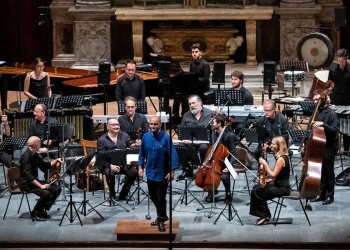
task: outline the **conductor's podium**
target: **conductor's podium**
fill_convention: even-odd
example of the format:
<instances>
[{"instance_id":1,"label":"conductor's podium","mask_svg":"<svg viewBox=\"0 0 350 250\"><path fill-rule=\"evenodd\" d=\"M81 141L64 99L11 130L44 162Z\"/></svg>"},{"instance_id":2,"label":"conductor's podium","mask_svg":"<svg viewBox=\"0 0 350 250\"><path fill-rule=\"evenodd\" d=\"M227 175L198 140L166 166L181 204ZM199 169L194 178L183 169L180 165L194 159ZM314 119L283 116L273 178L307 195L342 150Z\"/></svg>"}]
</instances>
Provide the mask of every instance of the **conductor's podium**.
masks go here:
<instances>
[{"instance_id":1,"label":"conductor's podium","mask_svg":"<svg viewBox=\"0 0 350 250\"><path fill-rule=\"evenodd\" d=\"M150 224L153 220L119 220L115 228L114 233L117 234L117 239L118 241L122 240L126 240L131 241L129 240L144 241L169 241L169 227L170 221L165 221L166 232L159 232L158 226L151 226ZM180 220L172 220L172 240L174 241L178 232L179 228Z\"/></svg>"}]
</instances>

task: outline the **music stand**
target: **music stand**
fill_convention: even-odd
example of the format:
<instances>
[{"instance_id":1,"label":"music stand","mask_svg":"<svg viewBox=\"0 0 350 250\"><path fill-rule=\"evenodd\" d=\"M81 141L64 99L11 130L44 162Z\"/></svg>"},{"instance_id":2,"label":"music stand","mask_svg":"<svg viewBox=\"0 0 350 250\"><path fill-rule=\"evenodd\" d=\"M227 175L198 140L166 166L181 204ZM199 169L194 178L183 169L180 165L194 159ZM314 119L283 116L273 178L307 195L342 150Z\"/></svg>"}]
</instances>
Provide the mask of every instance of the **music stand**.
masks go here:
<instances>
[{"instance_id":1,"label":"music stand","mask_svg":"<svg viewBox=\"0 0 350 250\"><path fill-rule=\"evenodd\" d=\"M196 165L196 166L200 165L200 160L197 153L193 148L186 146L182 146L176 145L178 146L175 146L179 159L180 164L184 167L188 169L192 169L190 173L186 173L185 179L185 189L180 193L180 197L179 198L174 204L172 208L174 210L177 205L181 199L181 204L185 203L186 207L189 204L194 200L196 200L204 209L204 206L200 201L198 198L196 198L191 190L189 190L189 186L193 180L193 168L189 165ZM194 198L190 201L188 201L188 194L192 196ZM180 181L182 180L177 180Z\"/></svg>"},{"instance_id":2,"label":"music stand","mask_svg":"<svg viewBox=\"0 0 350 250\"><path fill-rule=\"evenodd\" d=\"M70 164L66 170L66 172L60 177L62 178L67 174L69 175L70 179L70 185L72 185L72 175L73 175L78 172L82 169L85 168L85 164L83 167L83 162L90 162L94 155L95 154L90 154L90 155L78 159L74 161ZM78 218L81 225L82 227L83 225L79 215L78 211L72 199L72 193L70 193L70 199L63 215L59 224L60 227L61 225L65 215L71 223L75 220L76 216ZM67 214L68 209L70 209L69 216ZM73 208L75 212L75 214L73 214L73 213Z\"/></svg>"},{"instance_id":3,"label":"music stand","mask_svg":"<svg viewBox=\"0 0 350 250\"><path fill-rule=\"evenodd\" d=\"M308 111L312 113L315 108L315 106L316 106L314 101L300 101L299 104L302 110L304 111Z\"/></svg>"},{"instance_id":4,"label":"music stand","mask_svg":"<svg viewBox=\"0 0 350 250\"><path fill-rule=\"evenodd\" d=\"M55 109L69 108L73 108L80 107L83 105L83 101L84 97L83 95L72 95L70 96L65 96L57 97L56 103L55 105Z\"/></svg>"},{"instance_id":5,"label":"music stand","mask_svg":"<svg viewBox=\"0 0 350 250\"><path fill-rule=\"evenodd\" d=\"M56 98L48 97L43 98L31 99L26 100L24 107L21 106L21 110L22 108L24 109L20 111L22 112L32 112L37 104L44 104L47 108L48 109L54 109L55 107L55 102Z\"/></svg>"},{"instance_id":6,"label":"music stand","mask_svg":"<svg viewBox=\"0 0 350 250\"><path fill-rule=\"evenodd\" d=\"M240 218L237 211L234 207L232 203L233 203L232 198L232 193L230 193L230 201L226 203L225 207L222 210L214 222L214 226L222 215L229 221L233 220L233 218L237 216L237 217L240 222L242 226L243 224L243 223ZM230 173L230 174L234 179L236 175L237 177L237 174L230 163L231 162L226 162L229 160L225 160L225 161L225 164ZM227 216L223 213L227 210L228 212L228 216ZM231 181L229 177L229 184L231 187ZM233 214L234 212L234 216Z\"/></svg>"},{"instance_id":7,"label":"music stand","mask_svg":"<svg viewBox=\"0 0 350 250\"><path fill-rule=\"evenodd\" d=\"M137 101L136 107L136 112L142 114L147 114L147 102L145 101ZM118 114L121 115L125 114L126 113L125 108L125 102L123 101L119 101L118 104Z\"/></svg>"},{"instance_id":8,"label":"music stand","mask_svg":"<svg viewBox=\"0 0 350 250\"><path fill-rule=\"evenodd\" d=\"M24 147L26 143L28 138L26 137L5 137L1 145L0 146L0 151L12 150L12 151L16 150L20 150Z\"/></svg>"},{"instance_id":9,"label":"music stand","mask_svg":"<svg viewBox=\"0 0 350 250\"><path fill-rule=\"evenodd\" d=\"M243 131L244 129L244 134L246 138L246 140L249 144L250 145L252 143L259 143L259 140L258 135L255 129L244 128Z\"/></svg>"},{"instance_id":10,"label":"music stand","mask_svg":"<svg viewBox=\"0 0 350 250\"><path fill-rule=\"evenodd\" d=\"M229 102L231 101L233 102L232 105L235 106L242 106L243 104L243 96L242 91L234 90L214 90L215 102L214 106L219 106L224 105Z\"/></svg>"},{"instance_id":11,"label":"music stand","mask_svg":"<svg viewBox=\"0 0 350 250\"><path fill-rule=\"evenodd\" d=\"M192 143L193 145L193 141L196 140L208 141L208 132L206 127L204 126L184 126L180 125L179 128L179 132L178 136L180 140L190 140Z\"/></svg>"},{"instance_id":12,"label":"music stand","mask_svg":"<svg viewBox=\"0 0 350 250\"><path fill-rule=\"evenodd\" d=\"M280 70L287 71L285 70L290 70L292 73L292 96L294 96L295 88L296 86L294 74L295 70L298 70L309 71L308 62L304 61L292 60L282 60L279 62L280 68Z\"/></svg>"},{"instance_id":13,"label":"music stand","mask_svg":"<svg viewBox=\"0 0 350 250\"><path fill-rule=\"evenodd\" d=\"M125 165L126 163L126 150L122 150L119 149L115 150L111 150L99 151L97 152L95 165L99 167L101 167L106 166L110 164L119 165ZM108 202L110 206L114 205L115 206L119 206L125 210L125 211L129 212L130 211L118 202L111 196L111 192L109 192L109 198L102 202L96 206L95 207L102 205L106 202ZM110 180L108 180L109 187L111 188L110 185ZM110 173L111 173L111 169L109 168Z\"/></svg>"}]
</instances>

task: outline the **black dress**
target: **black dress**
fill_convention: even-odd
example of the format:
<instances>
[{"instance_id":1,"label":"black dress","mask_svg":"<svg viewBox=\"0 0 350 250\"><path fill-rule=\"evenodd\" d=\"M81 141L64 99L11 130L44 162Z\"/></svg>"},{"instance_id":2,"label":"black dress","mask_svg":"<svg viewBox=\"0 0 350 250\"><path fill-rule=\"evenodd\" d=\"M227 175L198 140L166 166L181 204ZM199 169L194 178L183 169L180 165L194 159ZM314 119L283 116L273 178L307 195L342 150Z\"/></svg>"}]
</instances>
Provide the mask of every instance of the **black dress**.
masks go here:
<instances>
[{"instance_id":1,"label":"black dress","mask_svg":"<svg viewBox=\"0 0 350 250\"><path fill-rule=\"evenodd\" d=\"M267 204L267 201L272 199L278 197L289 195L291 190L289 181L290 171L290 162L288 156L284 155L282 157L285 162L285 166L281 170L277 177L275 178L274 182L269 183L264 187L262 187L258 184L254 186L251 193L250 210L250 215L266 218L267 217L271 217L271 214ZM278 157L275 161L277 162Z\"/></svg>"},{"instance_id":2,"label":"black dress","mask_svg":"<svg viewBox=\"0 0 350 250\"><path fill-rule=\"evenodd\" d=\"M37 80L30 77L30 81L29 92L34 96L38 98L41 98L48 97L47 85L48 75L46 74L41 80Z\"/></svg>"}]
</instances>

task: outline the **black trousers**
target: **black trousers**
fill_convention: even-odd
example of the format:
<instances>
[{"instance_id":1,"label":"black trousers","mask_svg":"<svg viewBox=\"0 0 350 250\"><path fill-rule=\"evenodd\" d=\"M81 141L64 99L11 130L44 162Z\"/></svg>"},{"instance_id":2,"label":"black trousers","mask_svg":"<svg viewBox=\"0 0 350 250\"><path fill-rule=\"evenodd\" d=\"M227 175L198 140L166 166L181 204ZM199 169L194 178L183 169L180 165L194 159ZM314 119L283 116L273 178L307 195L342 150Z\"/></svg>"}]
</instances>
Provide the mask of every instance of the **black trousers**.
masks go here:
<instances>
[{"instance_id":1,"label":"black trousers","mask_svg":"<svg viewBox=\"0 0 350 250\"><path fill-rule=\"evenodd\" d=\"M12 165L12 160L11 158L7 153L3 152L0 151L0 162L6 166L6 167L10 168Z\"/></svg>"},{"instance_id":2,"label":"black trousers","mask_svg":"<svg viewBox=\"0 0 350 250\"><path fill-rule=\"evenodd\" d=\"M131 167L128 165L122 166L119 173L115 173L114 171L111 171L109 167L105 167L102 171L102 172L106 177L107 182L110 192L111 197L113 197L116 195L115 186L115 175L122 174L124 174L126 177L124 184L120 192L119 197L121 197L125 198L130 191L131 187L138 175L137 170L135 167Z\"/></svg>"},{"instance_id":3,"label":"black trousers","mask_svg":"<svg viewBox=\"0 0 350 250\"><path fill-rule=\"evenodd\" d=\"M337 145L332 148L328 147L327 146L324 152L322 164L321 177L320 196L324 199L328 197L332 199L334 199L335 180L334 165L335 157L337 153L338 149Z\"/></svg>"},{"instance_id":4,"label":"black trousers","mask_svg":"<svg viewBox=\"0 0 350 250\"><path fill-rule=\"evenodd\" d=\"M156 181L152 181L148 179L147 182L149 193L149 195L151 200L154 204L156 208L157 215L157 219L160 221L164 221L166 217L166 198L168 183L167 181L162 181L158 182Z\"/></svg>"},{"instance_id":5,"label":"black trousers","mask_svg":"<svg viewBox=\"0 0 350 250\"><path fill-rule=\"evenodd\" d=\"M267 204L267 201L277 197L285 196L290 194L290 187L276 187L275 188L274 183L269 183L264 187L262 187L258 184L254 186L252 192L251 191L250 210L250 215L266 218L267 217L271 217L271 214Z\"/></svg>"},{"instance_id":6,"label":"black trousers","mask_svg":"<svg viewBox=\"0 0 350 250\"><path fill-rule=\"evenodd\" d=\"M27 185L29 186L21 187L21 190L28 192L33 193L40 197L34 207L33 212L41 212L45 210L49 211L59 195L60 195L61 191L61 187L56 185L50 185L50 189L42 189L32 184ZM38 181L42 184L44 184L47 182L43 181Z\"/></svg>"}]
</instances>

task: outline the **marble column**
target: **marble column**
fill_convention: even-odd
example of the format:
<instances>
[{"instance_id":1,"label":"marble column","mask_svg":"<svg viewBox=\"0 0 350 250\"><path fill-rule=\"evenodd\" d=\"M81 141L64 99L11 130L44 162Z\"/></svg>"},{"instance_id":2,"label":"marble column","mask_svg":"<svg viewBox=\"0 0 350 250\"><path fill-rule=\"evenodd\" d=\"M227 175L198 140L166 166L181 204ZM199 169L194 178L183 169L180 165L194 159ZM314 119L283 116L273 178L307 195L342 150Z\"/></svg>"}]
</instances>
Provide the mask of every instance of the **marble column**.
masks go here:
<instances>
[{"instance_id":1,"label":"marble column","mask_svg":"<svg viewBox=\"0 0 350 250\"><path fill-rule=\"evenodd\" d=\"M246 64L252 66L253 66L257 65L256 54L256 20L247 20L246 23L246 32L247 52L247 60Z\"/></svg>"}]
</instances>

